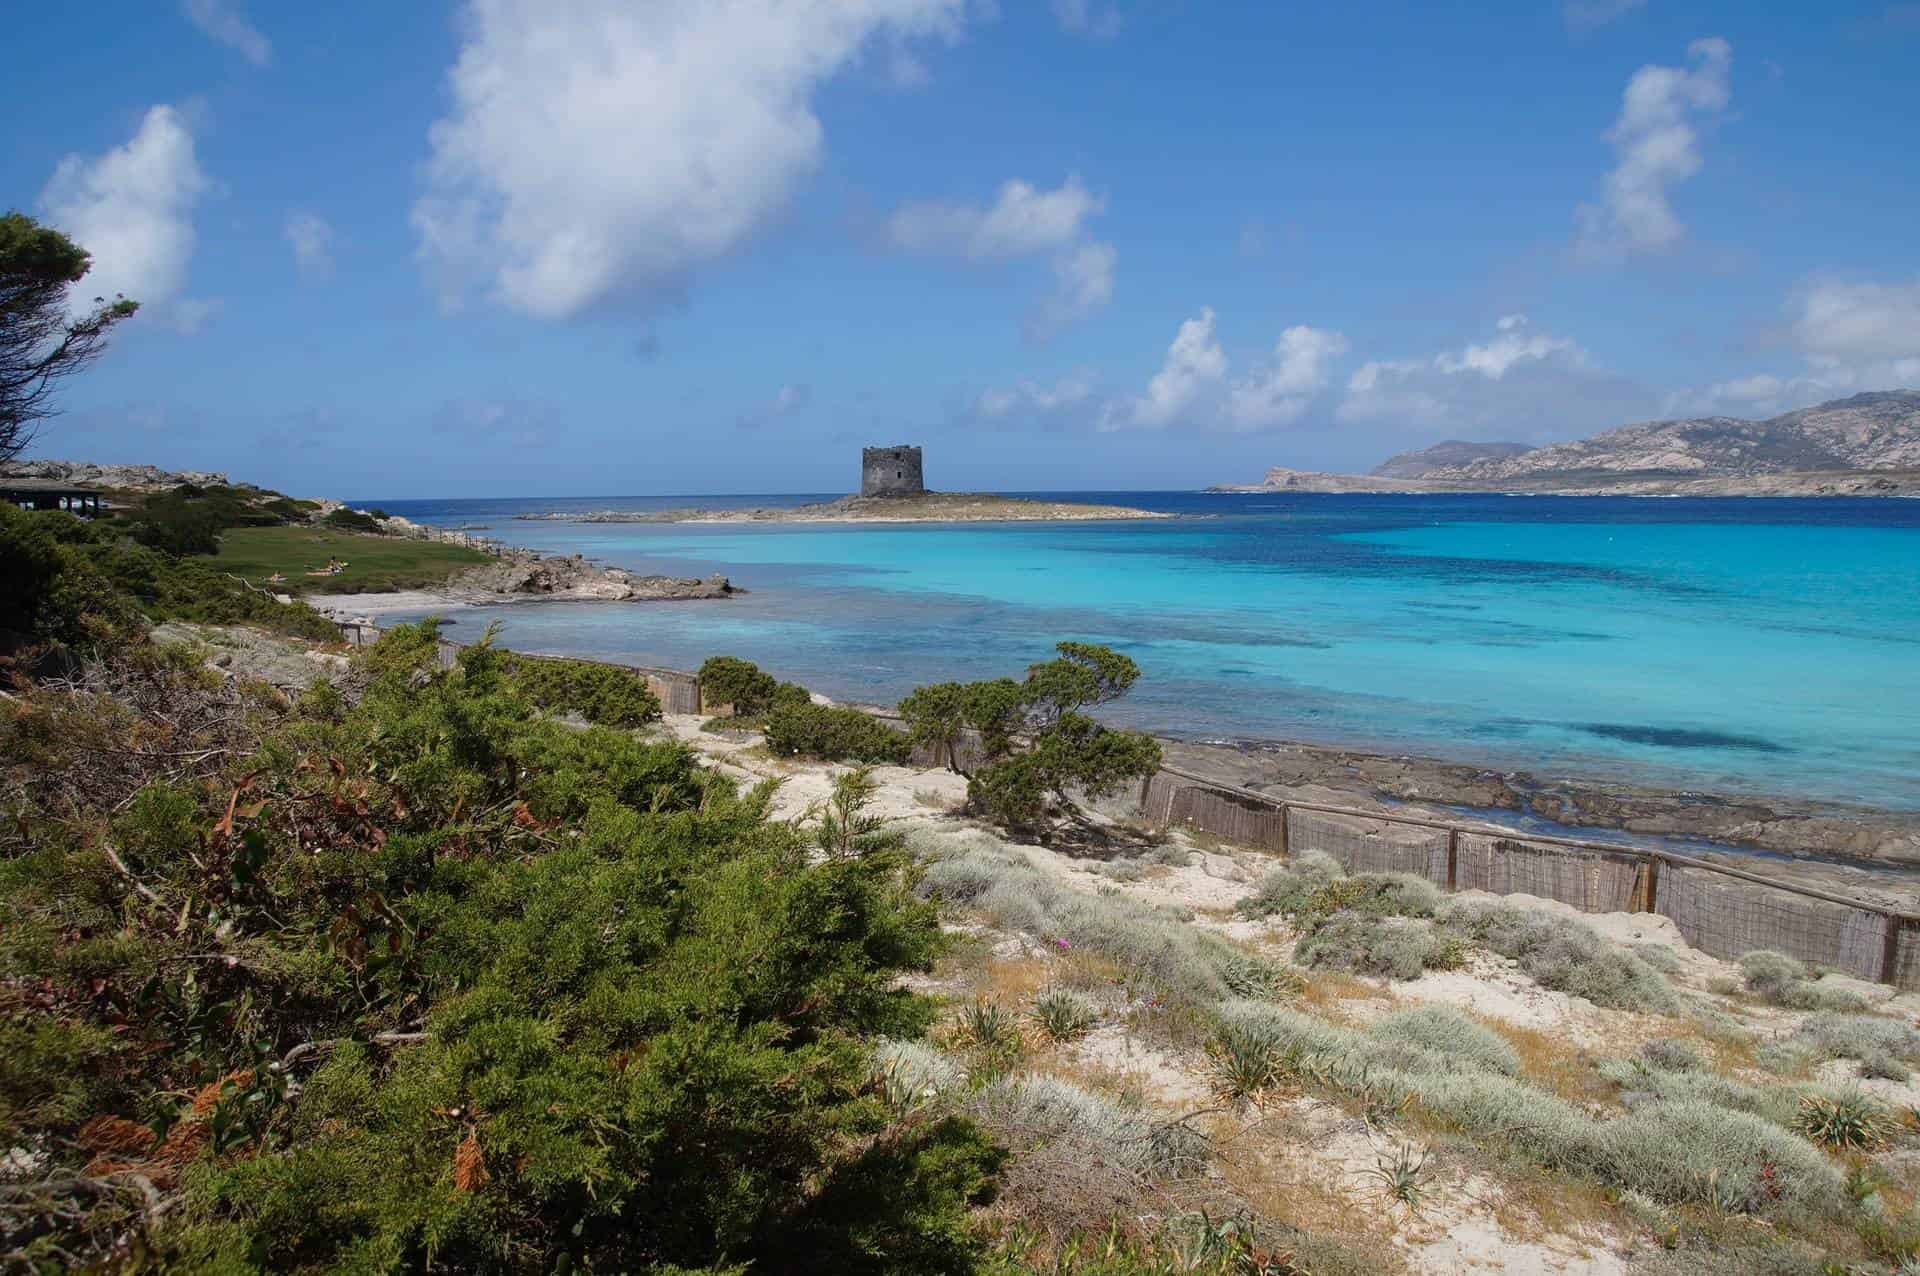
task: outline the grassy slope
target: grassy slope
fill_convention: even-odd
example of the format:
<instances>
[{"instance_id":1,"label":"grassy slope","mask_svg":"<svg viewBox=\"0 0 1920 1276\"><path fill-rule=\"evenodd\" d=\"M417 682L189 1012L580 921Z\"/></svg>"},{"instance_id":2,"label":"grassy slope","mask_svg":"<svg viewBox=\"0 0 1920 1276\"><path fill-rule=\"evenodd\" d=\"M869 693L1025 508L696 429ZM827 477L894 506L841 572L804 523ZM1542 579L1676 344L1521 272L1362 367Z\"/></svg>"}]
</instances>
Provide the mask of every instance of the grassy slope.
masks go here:
<instances>
[{"instance_id":1,"label":"grassy slope","mask_svg":"<svg viewBox=\"0 0 1920 1276\"><path fill-rule=\"evenodd\" d=\"M222 534L220 551L213 561L218 568L259 583L277 570L287 577L284 588L296 593L380 592L435 586L458 571L490 561L484 553L460 546L308 527L233 528ZM347 561L348 569L332 577L306 576L307 570L324 566L330 557Z\"/></svg>"}]
</instances>

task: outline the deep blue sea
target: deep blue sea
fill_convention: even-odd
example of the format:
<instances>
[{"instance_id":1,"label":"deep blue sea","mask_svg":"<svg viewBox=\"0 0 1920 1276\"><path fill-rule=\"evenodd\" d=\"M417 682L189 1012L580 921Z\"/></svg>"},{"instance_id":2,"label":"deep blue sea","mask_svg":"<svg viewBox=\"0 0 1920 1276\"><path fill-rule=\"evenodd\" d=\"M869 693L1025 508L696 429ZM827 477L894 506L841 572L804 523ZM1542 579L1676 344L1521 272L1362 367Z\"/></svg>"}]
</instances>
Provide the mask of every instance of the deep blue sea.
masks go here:
<instances>
[{"instance_id":1,"label":"deep blue sea","mask_svg":"<svg viewBox=\"0 0 1920 1276\"><path fill-rule=\"evenodd\" d=\"M523 510L796 504L822 496L378 501L388 511L550 552L577 552L637 571L692 575L721 571L751 592L731 600L622 606L558 603L457 611L453 637L473 637L497 617L509 646L694 669L707 654L734 653L835 697L887 703L924 681L1016 675L1063 638L1106 643L1135 657L1145 676L1109 717L1187 738L1305 740L1651 784L1920 808L1920 502L1895 500L1602 498L1151 493L1043 494L1178 512L1179 520L944 526L570 524L513 520Z\"/></svg>"}]
</instances>

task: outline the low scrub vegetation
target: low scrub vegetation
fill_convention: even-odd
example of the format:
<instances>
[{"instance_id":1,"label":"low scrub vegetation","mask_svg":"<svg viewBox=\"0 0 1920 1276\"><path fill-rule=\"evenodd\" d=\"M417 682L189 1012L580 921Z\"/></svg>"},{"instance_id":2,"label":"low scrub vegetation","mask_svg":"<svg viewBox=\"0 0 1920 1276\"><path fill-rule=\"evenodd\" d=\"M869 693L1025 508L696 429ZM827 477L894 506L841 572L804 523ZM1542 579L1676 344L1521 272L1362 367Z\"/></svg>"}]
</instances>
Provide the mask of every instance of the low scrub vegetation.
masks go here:
<instances>
[{"instance_id":1,"label":"low scrub vegetation","mask_svg":"<svg viewBox=\"0 0 1920 1276\"><path fill-rule=\"evenodd\" d=\"M1090 950L1114 961L1128 981L1150 994L1202 1006L1236 994L1234 985L1267 977L1277 981L1273 965L1251 955L1220 936L1192 927L1151 905L1120 896L1090 895L1071 889L1033 866L1022 854L984 833L962 838L924 832L910 835L909 844L926 863L919 889L930 896L977 911L1005 929L1024 932L1071 950Z\"/></svg>"},{"instance_id":2,"label":"low scrub vegetation","mask_svg":"<svg viewBox=\"0 0 1920 1276\"><path fill-rule=\"evenodd\" d=\"M616 666L590 661L508 655L503 661L503 673L514 690L534 705L549 712L577 714L593 725L632 729L661 718L661 706L641 674ZM489 629L489 641L495 630Z\"/></svg>"},{"instance_id":3,"label":"low scrub vegetation","mask_svg":"<svg viewBox=\"0 0 1920 1276\"><path fill-rule=\"evenodd\" d=\"M400 628L360 656L345 692L314 693L294 709L243 696L177 660L130 653L95 689L33 688L0 708L7 818L0 872L0 1139L15 1152L0 1215L9 1266L147 1265L222 1271L301 1269L963 1271L978 1263L966 1211L989 1194L1003 1154L960 1114L904 1120L871 1085L870 1042L918 1034L933 1009L898 985L901 971L926 968L943 940L897 845L822 857L802 829L767 819L768 791L739 792L679 747L546 718L487 644L466 649L456 669L437 669L431 628Z\"/></svg>"},{"instance_id":4,"label":"low scrub vegetation","mask_svg":"<svg viewBox=\"0 0 1920 1276\"><path fill-rule=\"evenodd\" d=\"M1541 986L1614 1008L1657 1013L1674 1013L1680 1003L1667 979L1643 959L1605 940L1587 925L1575 919L1504 904L1461 900L1449 904L1442 917L1444 927L1513 960Z\"/></svg>"},{"instance_id":5,"label":"low scrub vegetation","mask_svg":"<svg viewBox=\"0 0 1920 1276\"><path fill-rule=\"evenodd\" d=\"M852 707L819 705L810 701L779 705L766 714L763 729L767 749L781 756L798 756L830 761L846 760L872 764L902 764L909 758L912 746L907 736L870 714Z\"/></svg>"},{"instance_id":6,"label":"low scrub vegetation","mask_svg":"<svg viewBox=\"0 0 1920 1276\"><path fill-rule=\"evenodd\" d=\"M1811 978L1805 965L1788 955L1769 950L1756 950L1742 956L1738 961L1746 990L1766 1002L1795 1009L1845 1012L1864 1010L1868 1004L1867 999L1858 992Z\"/></svg>"},{"instance_id":7,"label":"low scrub vegetation","mask_svg":"<svg viewBox=\"0 0 1920 1276\"><path fill-rule=\"evenodd\" d=\"M28 513L0 504L0 630L10 631L12 644L73 651L140 641L148 621L177 620L216 624L248 624L276 632L326 641L338 640L338 627L302 603L285 604L215 569L203 558L174 558L135 542L112 522L85 522L63 512Z\"/></svg>"}]
</instances>

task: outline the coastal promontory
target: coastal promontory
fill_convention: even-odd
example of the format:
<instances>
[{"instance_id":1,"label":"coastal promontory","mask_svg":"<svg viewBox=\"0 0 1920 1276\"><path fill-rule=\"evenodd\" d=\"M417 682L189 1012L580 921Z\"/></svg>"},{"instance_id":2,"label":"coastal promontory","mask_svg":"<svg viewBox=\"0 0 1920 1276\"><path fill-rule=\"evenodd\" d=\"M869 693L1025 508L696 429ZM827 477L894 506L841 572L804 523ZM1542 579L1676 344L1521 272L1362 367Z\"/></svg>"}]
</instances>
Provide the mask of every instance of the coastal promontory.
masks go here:
<instances>
[{"instance_id":1,"label":"coastal promontory","mask_svg":"<svg viewBox=\"0 0 1920 1276\"><path fill-rule=\"evenodd\" d=\"M1366 474L1338 474L1273 467L1258 484L1216 486L1215 491L1372 492L1501 492L1574 495L1805 496L1920 496L1920 390L1863 393L1759 421L1715 416L1624 425L1583 439L1537 447L1453 440L1393 457Z\"/></svg>"}]
</instances>

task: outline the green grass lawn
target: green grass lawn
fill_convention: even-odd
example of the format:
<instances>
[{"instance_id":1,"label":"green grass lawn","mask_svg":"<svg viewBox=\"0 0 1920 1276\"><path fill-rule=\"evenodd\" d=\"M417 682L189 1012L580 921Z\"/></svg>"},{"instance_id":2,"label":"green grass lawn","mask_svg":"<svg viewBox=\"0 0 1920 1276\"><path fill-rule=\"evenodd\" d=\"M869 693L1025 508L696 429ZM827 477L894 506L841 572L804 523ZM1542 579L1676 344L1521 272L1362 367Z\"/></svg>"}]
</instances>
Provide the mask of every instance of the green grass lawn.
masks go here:
<instances>
[{"instance_id":1,"label":"green grass lawn","mask_svg":"<svg viewBox=\"0 0 1920 1276\"><path fill-rule=\"evenodd\" d=\"M433 587L460 570L490 561L484 553L460 546L309 527L238 527L223 532L214 566L260 585L277 570L288 578L280 588L296 594L378 592ZM330 557L348 562L346 570L332 577L306 576L307 570L324 567Z\"/></svg>"}]
</instances>

